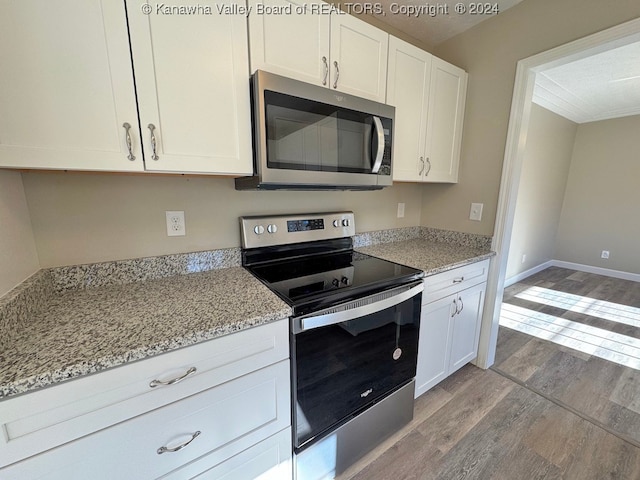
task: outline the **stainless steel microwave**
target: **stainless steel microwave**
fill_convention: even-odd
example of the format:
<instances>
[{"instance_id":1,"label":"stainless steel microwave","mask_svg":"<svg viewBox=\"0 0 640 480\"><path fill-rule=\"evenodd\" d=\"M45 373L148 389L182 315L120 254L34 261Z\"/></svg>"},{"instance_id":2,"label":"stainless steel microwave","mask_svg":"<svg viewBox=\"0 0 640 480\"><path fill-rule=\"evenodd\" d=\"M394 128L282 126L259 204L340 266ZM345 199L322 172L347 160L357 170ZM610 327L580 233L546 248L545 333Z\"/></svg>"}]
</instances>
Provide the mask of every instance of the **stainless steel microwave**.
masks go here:
<instances>
[{"instance_id":1,"label":"stainless steel microwave","mask_svg":"<svg viewBox=\"0 0 640 480\"><path fill-rule=\"evenodd\" d=\"M392 184L392 147L394 116L394 107L262 71L256 71L251 79L254 162L254 176L236 178L236 189L266 189L363 190L381 189Z\"/></svg>"}]
</instances>

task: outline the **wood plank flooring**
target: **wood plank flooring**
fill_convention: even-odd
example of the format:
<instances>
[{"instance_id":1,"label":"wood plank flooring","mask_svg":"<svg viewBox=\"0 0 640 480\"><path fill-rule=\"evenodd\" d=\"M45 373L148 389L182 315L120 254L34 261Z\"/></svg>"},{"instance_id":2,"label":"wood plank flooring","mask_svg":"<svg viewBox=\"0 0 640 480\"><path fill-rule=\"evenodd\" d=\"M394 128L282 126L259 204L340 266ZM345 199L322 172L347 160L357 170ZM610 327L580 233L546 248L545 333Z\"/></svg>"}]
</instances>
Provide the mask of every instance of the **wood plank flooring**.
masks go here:
<instances>
[{"instance_id":1,"label":"wood plank flooring","mask_svg":"<svg viewBox=\"0 0 640 480\"><path fill-rule=\"evenodd\" d=\"M503 306L510 310L513 306L556 318L558 327L568 320L571 324L557 332L556 337L572 338L572 342L560 341L562 345L540 339L509 328L500 327L494 370L509 376L514 380L578 412L593 422L640 447L640 347L640 324L634 325L635 318L640 318L640 283L552 267L506 289ZM561 307L554 301L546 303L534 294L541 289L550 292L545 298L559 298L564 295L568 302ZM574 331L595 327L594 335L576 335ZM566 348L570 342L575 348Z\"/></svg>"},{"instance_id":2,"label":"wood plank flooring","mask_svg":"<svg viewBox=\"0 0 640 480\"><path fill-rule=\"evenodd\" d=\"M440 480L467 479L490 480L564 479L569 480L640 479L640 372L598 357L506 328L500 327L496 363L492 370L482 370L469 364L416 400L414 420L339 476L337 480ZM611 327L610 331L640 339L640 333L631 325L604 320L594 310L586 313L515 297L532 285L585 297L640 308L640 284L556 268L551 268L507 289L504 300L510 304L600 328Z\"/></svg>"}]
</instances>

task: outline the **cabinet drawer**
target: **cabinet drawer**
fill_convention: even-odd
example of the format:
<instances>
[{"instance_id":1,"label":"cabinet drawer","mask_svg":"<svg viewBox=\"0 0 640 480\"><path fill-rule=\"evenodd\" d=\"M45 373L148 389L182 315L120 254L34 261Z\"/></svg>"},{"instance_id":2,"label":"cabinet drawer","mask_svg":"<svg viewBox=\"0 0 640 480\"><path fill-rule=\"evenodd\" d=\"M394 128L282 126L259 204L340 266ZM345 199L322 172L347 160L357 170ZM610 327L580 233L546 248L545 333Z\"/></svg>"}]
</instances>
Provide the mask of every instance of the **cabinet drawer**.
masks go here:
<instances>
[{"instance_id":1,"label":"cabinet drawer","mask_svg":"<svg viewBox=\"0 0 640 480\"><path fill-rule=\"evenodd\" d=\"M448 271L429 276L424 279L425 288L422 299L423 306L424 305L462 290L486 281L488 275L489 259L488 259Z\"/></svg>"},{"instance_id":2,"label":"cabinet drawer","mask_svg":"<svg viewBox=\"0 0 640 480\"><path fill-rule=\"evenodd\" d=\"M33 478L52 480L133 478L138 479L153 479L171 472L199 459L205 455L213 455L217 452L226 459L289 427L290 421L289 361L286 360L173 403L143 415L15 464L0 471L0 476L7 480ZM157 453L162 446L176 451ZM183 448L179 448L191 439L193 440Z\"/></svg>"},{"instance_id":3,"label":"cabinet drawer","mask_svg":"<svg viewBox=\"0 0 640 480\"><path fill-rule=\"evenodd\" d=\"M183 468L178 469L158 480L251 480L259 478L261 480L292 480L292 462L291 429L288 428L221 463L215 454L208 455L191 463Z\"/></svg>"},{"instance_id":4,"label":"cabinet drawer","mask_svg":"<svg viewBox=\"0 0 640 480\"><path fill-rule=\"evenodd\" d=\"M0 418L5 435L0 436L0 466L6 465L86 435L207 389L289 357L287 319L222 337L216 339L58 385L53 387L0 402ZM192 368L196 369L177 384L150 386L154 380L167 381L183 376Z\"/></svg>"}]
</instances>

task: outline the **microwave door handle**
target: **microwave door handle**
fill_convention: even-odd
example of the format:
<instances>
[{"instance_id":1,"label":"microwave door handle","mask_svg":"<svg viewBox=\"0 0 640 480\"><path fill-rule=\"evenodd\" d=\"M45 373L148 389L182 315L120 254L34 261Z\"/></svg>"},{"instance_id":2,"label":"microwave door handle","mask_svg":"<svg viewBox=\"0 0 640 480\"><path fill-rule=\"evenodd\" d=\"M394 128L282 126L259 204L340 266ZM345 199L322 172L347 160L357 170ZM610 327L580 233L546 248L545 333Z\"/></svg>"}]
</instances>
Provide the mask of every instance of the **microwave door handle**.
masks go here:
<instances>
[{"instance_id":1,"label":"microwave door handle","mask_svg":"<svg viewBox=\"0 0 640 480\"><path fill-rule=\"evenodd\" d=\"M373 116L373 127L375 131L371 133L377 136L377 150L373 164L372 173L376 174L379 172L382 162L385 146L385 140L383 128L382 123L380 118L376 116Z\"/></svg>"}]
</instances>

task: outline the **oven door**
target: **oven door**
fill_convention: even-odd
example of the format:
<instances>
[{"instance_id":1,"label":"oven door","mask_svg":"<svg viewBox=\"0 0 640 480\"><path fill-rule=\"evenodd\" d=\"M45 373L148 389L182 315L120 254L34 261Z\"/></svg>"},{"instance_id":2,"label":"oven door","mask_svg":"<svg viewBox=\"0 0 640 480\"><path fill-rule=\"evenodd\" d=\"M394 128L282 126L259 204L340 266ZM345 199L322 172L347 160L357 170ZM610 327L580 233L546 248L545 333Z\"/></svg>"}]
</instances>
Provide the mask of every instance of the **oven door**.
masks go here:
<instances>
[{"instance_id":1,"label":"oven door","mask_svg":"<svg viewBox=\"0 0 640 480\"><path fill-rule=\"evenodd\" d=\"M415 376L422 290L423 282L417 282L370 296L320 312L292 319L292 358L293 370L294 446L297 453L406 384Z\"/></svg>"}]
</instances>

